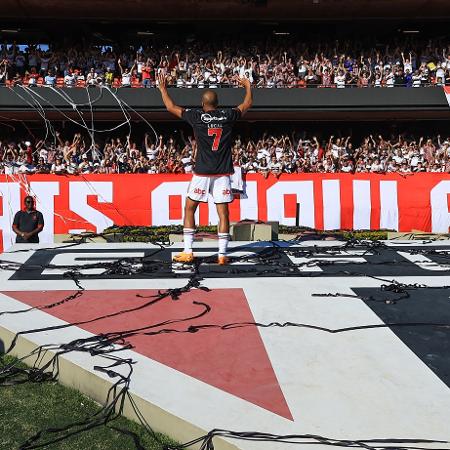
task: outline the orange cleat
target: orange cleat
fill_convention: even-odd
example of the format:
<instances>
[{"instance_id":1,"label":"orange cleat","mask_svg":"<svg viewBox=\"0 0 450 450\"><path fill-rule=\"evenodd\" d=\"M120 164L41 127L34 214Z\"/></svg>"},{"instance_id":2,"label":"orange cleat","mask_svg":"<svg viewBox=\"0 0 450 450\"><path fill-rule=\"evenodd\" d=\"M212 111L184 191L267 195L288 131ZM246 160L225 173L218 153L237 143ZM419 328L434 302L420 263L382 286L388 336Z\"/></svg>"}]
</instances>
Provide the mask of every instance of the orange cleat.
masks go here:
<instances>
[{"instance_id":1,"label":"orange cleat","mask_svg":"<svg viewBox=\"0 0 450 450\"><path fill-rule=\"evenodd\" d=\"M227 256L223 255L219 255L218 257L218 261L217 261L219 265L228 265L229 263L229 258Z\"/></svg>"},{"instance_id":2,"label":"orange cleat","mask_svg":"<svg viewBox=\"0 0 450 450\"><path fill-rule=\"evenodd\" d=\"M173 262L184 263L191 263L194 261L194 257L193 253L189 253L181 252L181 253L173 257Z\"/></svg>"}]
</instances>

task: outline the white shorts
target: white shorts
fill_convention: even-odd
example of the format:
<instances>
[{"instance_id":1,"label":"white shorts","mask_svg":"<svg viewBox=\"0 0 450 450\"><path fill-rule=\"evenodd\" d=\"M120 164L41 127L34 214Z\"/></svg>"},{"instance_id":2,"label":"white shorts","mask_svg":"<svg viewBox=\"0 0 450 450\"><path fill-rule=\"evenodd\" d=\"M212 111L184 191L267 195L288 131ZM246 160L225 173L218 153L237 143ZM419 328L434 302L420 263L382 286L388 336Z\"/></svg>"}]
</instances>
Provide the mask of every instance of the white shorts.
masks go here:
<instances>
[{"instance_id":1,"label":"white shorts","mask_svg":"<svg viewBox=\"0 0 450 450\"><path fill-rule=\"evenodd\" d=\"M232 202L234 198L231 189L231 179L229 175L213 176L200 176L194 174L188 188L188 197L194 201L203 202L208 202L209 195L211 194L215 203L228 203Z\"/></svg>"}]
</instances>

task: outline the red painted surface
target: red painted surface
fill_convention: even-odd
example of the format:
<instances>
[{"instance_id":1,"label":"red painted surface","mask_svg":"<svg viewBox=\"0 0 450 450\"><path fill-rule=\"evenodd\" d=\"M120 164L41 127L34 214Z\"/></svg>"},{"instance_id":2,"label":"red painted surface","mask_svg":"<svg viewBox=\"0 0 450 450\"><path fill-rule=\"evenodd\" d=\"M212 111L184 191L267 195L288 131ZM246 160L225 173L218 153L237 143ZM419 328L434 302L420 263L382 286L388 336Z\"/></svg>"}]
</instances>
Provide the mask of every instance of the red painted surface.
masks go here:
<instances>
[{"instance_id":1,"label":"red painted surface","mask_svg":"<svg viewBox=\"0 0 450 450\"><path fill-rule=\"evenodd\" d=\"M169 198L169 219L172 220L182 220L182 212L183 204L182 206L181 196L177 195L176 196L170 195Z\"/></svg>"},{"instance_id":2,"label":"red painted surface","mask_svg":"<svg viewBox=\"0 0 450 450\"><path fill-rule=\"evenodd\" d=\"M147 336L142 333L129 339L137 352L161 363L288 419L293 420L258 330L255 326L228 330L207 330L196 333L175 333ZM94 334L129 330L144 327L150 327L146 331L154 331L162 328L152 326L167 320L188 318L202 312L202 307L195 305L193 301L204 302L211 306L211 311L206 315L198 319L189 319L181 323L162 327L183 330L191 325L210 324L222 324L238 322L253 322L254 318L242 289L216 289L210 292L196 290L183 294L178 301L167 298L156 304L137 310L79 325L83 329ZM99 291L85 291L81 297L45 311L67 322L74 323L93 319L109 314L145 305L152 298L139 298L137 294L147 297L157 294L156 290L103 290ZM3 293L31 306L40 306L60 300L74 292L70 291L9 291ZM147 375L151 384L151 374Z\"/></svg>"},{"instance_id":3,"label":"red painted surface","mask_svg":"<svg viewBox=\"0 0 450 450\"><path fill-rule=\"evenodd\" d=\"M284 197L284 211L285 217L294 218L296 218L297 200L297 195L295 194L285 194Z\"/></svg>"}]
</instances>

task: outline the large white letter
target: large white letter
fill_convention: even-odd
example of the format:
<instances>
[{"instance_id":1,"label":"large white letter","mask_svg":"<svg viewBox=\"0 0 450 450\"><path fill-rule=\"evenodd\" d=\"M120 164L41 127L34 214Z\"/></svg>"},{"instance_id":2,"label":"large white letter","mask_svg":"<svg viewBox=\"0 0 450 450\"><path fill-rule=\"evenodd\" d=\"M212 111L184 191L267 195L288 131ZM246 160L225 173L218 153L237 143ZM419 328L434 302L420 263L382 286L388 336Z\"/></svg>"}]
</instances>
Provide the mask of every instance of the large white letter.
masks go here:
<instances>
[{"instance_id":1,"label":"large white letter","mask_svg":"<svg viewBox=\"0 0 450 450\"><path fill-rule=\"evenodd\" d=\"M450 192L450 181L441 181L430 191L431 213L431 232L448 233L450 224L450 215L448 209L448 195Z\"/></svg>"},{"instance_id":2,"label":"large white letter","mask_svg":"<svg viewBox=\"0 0 450 450\"><path fill-rule=\"evenodd\" d=\"M36 209L42 212L44 219L44 228L39 235L40 243L54 243L54 197L59 194L59 182L30 182L30 194L36 197Z\"/></svg>"},{"instance_id":3,"label":"large white letter","mask_svg":"<svg viewBox=\"0 0 450 450\"><path fill-rule=\"evenodd\" d=\"M370 221L371 215L371 203L370 180L353 180L353 202L354 206L353 211L353 229L355 230L370 229L371 227Z\"/></svg>"},{"instance_id":4,"label":"large white letter","mask_svg":"<svg viewBox=\"0 0 450 450\"><path fill-rule=\"evenodd\" d=\"M245 194L241 194L240 199L240 220L246 220L244 219L254 220L258 220L258 204L257 185L257 181L249 181L244 183L244 190Z\"/></svg>"},{"instance_id":5,"label":"large white letter","mask_svg":"<svg viewBox=\"0 0 450 450\"><path fill-rule=\"evenodd\" d=\"M340 189L340 180L322 180L323 204L323 221L325 230L336 230L341 228L341 212Z\"/></svg>"},{"instance_id":6,"label":"large white letter","mask_svg":"<svg viewBox=\"0 0 450 450\"><path fill-rule=\"evenodd\" d=\"M2 232L3 250L5 251L11 247L15 241L15 235L12 231L12 225L15 213L20 209L20 190L19 183L12 183L4 182L0 184L0 195L2 198L2 211L0 211L0 229Z\"/></svg>"},{"instance_id":7,"label":"large white letter","mask_svg":"<svg viewBox=\"0 0 450 450\"><path fill-rule=\"evenodd\" d=\"M266 194L267 198L267 216L268 221L278 221L282 224L291 226L295 225L295 218L286 218L284 208L284 195L289 194L296 194L297 198L297 203L300 203L300 212L299 225L315 228L313 181L279 181L268 189Z\"/></svg>"},{"instance_id":8,"label":"large white letter","mask_svg":"<svg viewBox=\"0 0 450 450\"><path fill-rule=\"evenodd\" d=\"M380 229L389 229L398 230L399 226L398 209L397 182L395 181L380 181Z\"/></svg>"},{"instance_id":9,"label":"large white letter","mask_svg":"<svg viewBox=\"0 0 450 450\"><path fill-rule=\"evenodd\" d=\"M96 195L99 203L111 203L113 199L112 190L112 182L69 182L69 206L70 210L77 214L96 227L96 233L102 232L106 228L113 225L113 221L108 217L102 213L88 205L87 200L87 195Z\"/></svg>"}]
</instances>

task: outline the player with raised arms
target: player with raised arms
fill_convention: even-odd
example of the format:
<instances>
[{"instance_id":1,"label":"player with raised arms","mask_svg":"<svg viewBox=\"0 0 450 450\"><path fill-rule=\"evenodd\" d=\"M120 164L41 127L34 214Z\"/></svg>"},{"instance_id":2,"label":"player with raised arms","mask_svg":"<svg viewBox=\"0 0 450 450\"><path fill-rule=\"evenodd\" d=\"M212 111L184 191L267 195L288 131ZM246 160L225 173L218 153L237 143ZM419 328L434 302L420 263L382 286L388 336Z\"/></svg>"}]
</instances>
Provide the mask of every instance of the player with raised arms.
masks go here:
<instances>
[{"instance_id":1,"label":"player with raised arms","mask_svg":"<svg viewBox=\"0 0 450 450\"><path fill-rule=\"evenodd\" d=\"M192 126L197 144L194 166L194 174L188 189L185 207L183 236L184 240L184 251L174 257L174 262L191 263L194 259L192 248L195 229L195 213L200 202L208 202L208 198L211 194L216 205L219 218L218 233L218 264L223 265L229 263L226 255L229 238L229 216L228 203L233 201L230 176L233 172L232 155L232 129L235 122L243 116L252 105L252 98L251 85L248 78L241 78L238 83L245 88L245 97L243 102L235 108L219 108L217 93L211 90L206 90L202 96L202 107L193 109L184 108L176 105L168 94L165 75L161 73L158 77L159 87L165 107L171 113L187 122Z\"/></svg>"}]
</instances>

